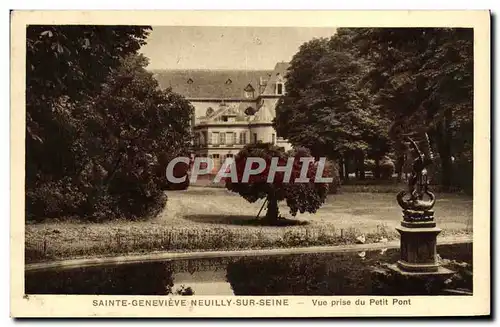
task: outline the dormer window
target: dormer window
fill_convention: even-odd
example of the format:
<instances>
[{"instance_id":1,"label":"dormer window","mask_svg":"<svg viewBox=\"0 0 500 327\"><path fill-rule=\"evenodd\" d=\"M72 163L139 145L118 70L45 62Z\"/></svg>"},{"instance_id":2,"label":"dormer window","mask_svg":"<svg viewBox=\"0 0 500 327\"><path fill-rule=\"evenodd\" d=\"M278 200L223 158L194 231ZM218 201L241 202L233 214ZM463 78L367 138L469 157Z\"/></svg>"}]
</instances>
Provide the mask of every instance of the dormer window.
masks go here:
<instances>
[{"instance_id":1,"label":"dormer window","mask_svg":"<svg viewBox=\"0 0 500 327\"><path fill-rule=\"evenodd\" d=\"M277 83L276 84L276 94L279 95L283 95L285 90L284 89L284 84L283 82L279 82Z\"/></svg>"},{"instance_id":2,"label":"dormer window","mask_svg":"<svg viewBox=\"0 0 500 327\"><path fill-rule=\"evenodd\" d=\"M229 79L224 83L227 85L232 84L232 80L230 79Z\"/></svg>"},{"instance_id":3,"label":"dormer window","mask_svg":"<svg viewBox=\"0 0 500 327\"><path fill-rule=\"evenodd\" d=\"M248 84L244 89L245 94L245 98L253 98L254 96L254 91L255 91L251 84Z\"/></svg>"},{"instance_id":4,"label":"dormer window","mask_svg":"<svg viewBox=\"0 0 500 327\"><path fill-rule=\"evenodd\" d=\"M284 95L285 93L284 79L283 78L278 72L277 75L276 82L276 86L275 93L278 95Z\"/></svg>"},{"instance_id":5,"label":"dormer window","mask_svg":"<svg viewBox=\"0 0 500 327\"><path fill-rule=\"evenodd\" d=\"M187 84L192 84L194 82L190 77L187 81Z\"/></svg>"},{"instance_id":6,"label":"dormer window","mask_svg":"<svg viewBox=\"0 0 500 327\"><path fill-rule=\"evenodd\" d=\"M206 112L206 117L211 117L209 116L213 115L214 111L214 109L210 107L209 107Z\"/></svg>"}]
</instances>

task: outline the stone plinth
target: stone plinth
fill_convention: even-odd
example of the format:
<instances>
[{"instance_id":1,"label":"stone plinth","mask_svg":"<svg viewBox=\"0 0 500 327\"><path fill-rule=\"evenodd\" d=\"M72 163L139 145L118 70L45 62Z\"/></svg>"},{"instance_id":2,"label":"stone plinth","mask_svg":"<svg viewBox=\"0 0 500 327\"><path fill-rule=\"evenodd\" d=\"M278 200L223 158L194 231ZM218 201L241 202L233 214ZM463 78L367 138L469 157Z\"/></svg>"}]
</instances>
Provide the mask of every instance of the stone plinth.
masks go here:
<instances>
[{"instance_id":1,"label":"stone plinth","mask_svg":"<svg viewBox=\"0 0 500 327\"><path fill-rule=\"evenodd\" d=\"M437 257L437 244L436 242L437 236L442 230L436 226L434 219L433 211L423 211L403 210L403 220L400 227L396 228L400 235L401 242L400 251L400 260L395 264L390 266L391 269L401 274L408 275L441 275L444 277L451 276L454 272L441 266Z\"/></svg>"}]
</instances>

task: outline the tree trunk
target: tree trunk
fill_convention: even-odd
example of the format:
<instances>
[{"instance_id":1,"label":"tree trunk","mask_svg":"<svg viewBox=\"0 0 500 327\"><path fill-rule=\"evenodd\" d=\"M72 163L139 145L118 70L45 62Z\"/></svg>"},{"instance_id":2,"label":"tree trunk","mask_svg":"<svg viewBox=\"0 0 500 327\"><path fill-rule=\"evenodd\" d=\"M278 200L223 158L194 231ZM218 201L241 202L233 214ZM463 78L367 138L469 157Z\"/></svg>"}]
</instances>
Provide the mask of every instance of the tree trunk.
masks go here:
<instances>
[{"instance_id":1,"label":"tree trunk","mask_svg":"<svg viewBox=\"0 0 500 327\"><path fill-rule=\"evenodd\" d=\"M361 169L360 154L357 150L354 155L355 173L355 175L356 179L360 180L361 178Z\"/></svg>"},{"instance_id":2,"label":"tree trunk","mask_svg":"<svg viewBox=\"0 0 500 327\"><path fill-rule=\"evenodd\" d=\"M403 172L404 168L405 160L405 156L403 155L399 155L401 156L398 156L396 161L397 177L397 181L400 182L402 181Z\"/></svg>"},{"instance_id":3,"label":"tree trunk","mask_svg":"<svg viewBox=\"0 0 500 327\"><path fill-rule=\"evenodd\" d=\"M342 180L344 177L344 161L341 155L338 159L339 165L339 175Z\"/></svg>"},{"instance_id":4,"label":"tree trunk","mask_svg":"<svg viewBox=\"0 0 500 327\"><path fill-rule=\"evenodd\" d=\"M265 219L269 224L273 225L277 223L279 211L278 208L278 202L275 196L273 195L269 195L267 199L268 199L267 211Z\"/></svg>"},{"instance_id":5,"label":"tree trunk","mask_svg":"<svg viewBox=\"0 0 500 327\"><path fill-rule=\"evenodd\" d=\"M449 109L445 114L444 121L440 124L438 132L436 134L436 138L441 161L441 184L444 190L448 190L452 183L452 174L451 145L451 141L452 137L451 132L451 127L452 113Z\"/></svg>"},{"instance_id":6,"label":"tree trunk","mask_svg":"<svg viewBox=\"0 0 500 327\"><path fill-rule=\"evenodd\" d=\"M365 162L364 164L365 158L365 154L362 150L359 155L359 161L358 165L359 173L359 178L362 180L364 180L366 176L365 175Z\"/></svg>"},{"instance_id":7,"label":"tree trunk","mask_svg":"<svg viewBox=\"0 0 500 327\"><path fill-rule=\"evenodd\" d=\"M377 157L375 159L375 167L373 173L375 179L380 179L380 159L381 158Z\"/></svg>"},{"instance_id":8,"label":"tree trunk","mask_svg":"<svg viewBox=\"0 0 500 327\"><path fill-rule=\"evenodd\" d=\"M347 181L349 180L349 158L347 154L345 154L344 157L344 163L345 167L344 172L344 180Z\"/></svg>"}]
</instances>

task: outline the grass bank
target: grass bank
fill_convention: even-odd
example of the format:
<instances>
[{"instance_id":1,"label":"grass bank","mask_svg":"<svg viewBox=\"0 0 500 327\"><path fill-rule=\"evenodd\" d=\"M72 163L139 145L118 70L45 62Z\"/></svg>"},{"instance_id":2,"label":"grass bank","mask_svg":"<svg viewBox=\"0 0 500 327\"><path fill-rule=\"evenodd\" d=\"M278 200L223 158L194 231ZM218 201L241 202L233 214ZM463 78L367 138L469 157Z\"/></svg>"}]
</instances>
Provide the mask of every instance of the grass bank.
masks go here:
<instances>
[{"instance_id":1,"label":"grass bank","mask_svg":"<svg viewBox=\"0 0 500 327\"><path fill-rule=\"evenodd\" d=\"M65 259L121 255L167 251L177 252L190 251L236 250L299 247L330 245L345 245L357 243L356 237L364 234L366 243L375 243L383 239L389 241L397 238L397 234L381 224L379 230L367 233L363 233L355 227L337 230L333 228L328 230L312 227L296 227L292 228L274 227L251 227L238 229L219 227L199 228L170 228L160 229L147 224L130 229L126 233L123 228L116 227L108 231L101 228L83 228L92 231L80 233L76 236L67 236L75 233L75 227L67 224L60 224L52 231L28 233L26 245L26 263Z\"/></svg>"},{"instance_id":2,"label":"grass bank","mask_svg":"<svg viewBox=\"0 0 500 327\"><path fill-rule=\"evenodd\" d=\"M294 219L286 219L281 226L263 226L255 217L262 203L249 203L237 195L223 189L209 188L191 188L185 191L169 192L169 199L165 211L153 220L132 222L123 220L103 223L92 223L72 221L50 221L26 225L25 239L26 263L57 260L148 253L159 251L179 252L194 251L237 250L355 244L358 236L363 235L366 243L376 243L383 239L389 241L399 238L395 229L401 219L401 212L396 203L393 194L388 193L372 194L350 193L331 195L321 209L315 214L300 214ZM440 237L470 235L472 231L472 198L457 194L438 195L438 201L435 208L438 225L443 229ZM279 208L286 217L287 209L284 205Z\"/></svg>"}]
</instances>

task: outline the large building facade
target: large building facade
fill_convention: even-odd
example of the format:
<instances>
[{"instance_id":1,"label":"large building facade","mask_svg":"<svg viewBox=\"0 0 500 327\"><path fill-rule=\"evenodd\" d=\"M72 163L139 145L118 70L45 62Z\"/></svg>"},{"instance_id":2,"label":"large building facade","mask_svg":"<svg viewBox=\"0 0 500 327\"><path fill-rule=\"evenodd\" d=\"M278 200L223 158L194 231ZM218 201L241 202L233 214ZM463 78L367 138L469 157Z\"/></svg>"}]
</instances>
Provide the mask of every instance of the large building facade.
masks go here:
<instances>
[{"instance_id":1,"label":"large building facade","mask_svg":"<svg viewBox=\"0 0 500 327\"><path fill-rule=\"evenodd\" d=\"M227 157L232 157L247 144L261 142L272 143L287 150L291 149L291 145L285 140L278 137L272 123L276 115L276 107L278 100L286 93L286 84L285 77L289 64L284 62L276 63L273 70L265 71L239 70L235 71L227 70L179 70L159 71L155 72L155 77L162 88L171 87L173 91L182 95L191 102L195 109L192 125L193 125L195 155L212 158L214 163L214 170L218 169Z\"/></svg>"}]
</instances>

